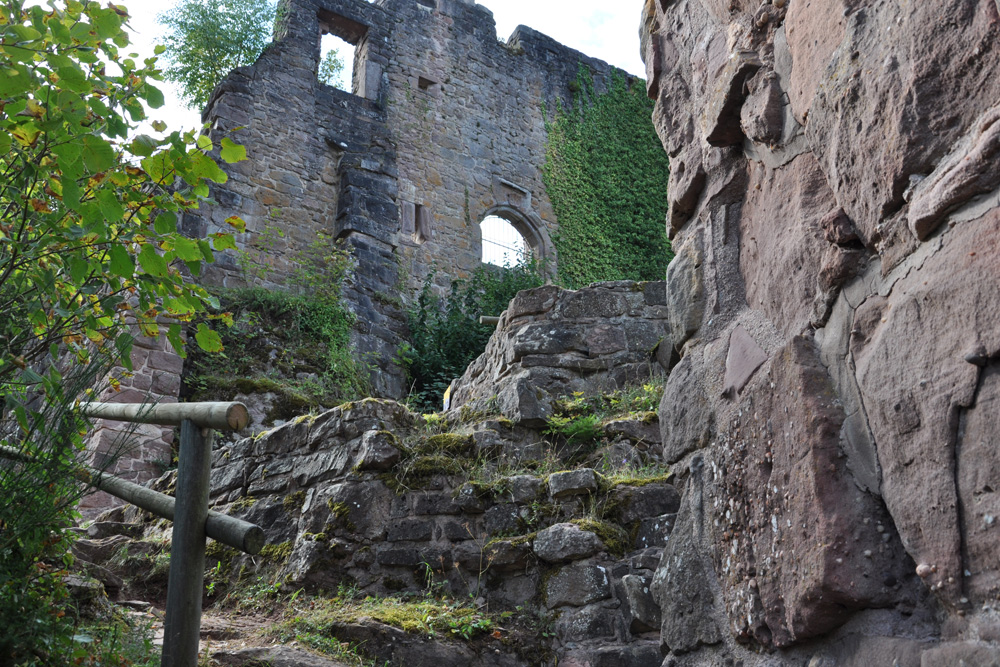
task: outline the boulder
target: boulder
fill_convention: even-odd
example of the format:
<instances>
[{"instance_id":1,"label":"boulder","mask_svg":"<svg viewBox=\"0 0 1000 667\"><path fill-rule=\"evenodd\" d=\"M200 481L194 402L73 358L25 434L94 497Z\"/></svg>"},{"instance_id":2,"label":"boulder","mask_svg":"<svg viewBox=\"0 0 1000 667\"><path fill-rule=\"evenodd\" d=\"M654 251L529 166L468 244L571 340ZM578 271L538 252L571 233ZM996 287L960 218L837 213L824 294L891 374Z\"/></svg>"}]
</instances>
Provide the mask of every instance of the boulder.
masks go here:
<instances>
[{"instance_id":1,"label":"boulder","mask_svg":"<svg viewBox=\"0 0 1000 667\"><path fill-rule=\"evenodd\" d=\"M607 567L585 563L576 563L561 568L547 580L543 593L546 606L551 609L567 606L580 607L609 598L611 594L611 584Z\"/></svg>"}]
</instances>

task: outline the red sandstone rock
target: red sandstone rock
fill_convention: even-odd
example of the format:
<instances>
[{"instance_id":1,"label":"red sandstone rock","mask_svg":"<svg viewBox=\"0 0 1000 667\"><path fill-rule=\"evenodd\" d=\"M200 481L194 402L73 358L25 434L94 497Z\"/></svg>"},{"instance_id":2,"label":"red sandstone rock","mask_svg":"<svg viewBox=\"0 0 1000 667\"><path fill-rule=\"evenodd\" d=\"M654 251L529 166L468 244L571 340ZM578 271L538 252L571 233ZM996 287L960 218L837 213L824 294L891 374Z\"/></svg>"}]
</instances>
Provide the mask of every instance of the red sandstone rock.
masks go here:
<instances>
[{"instance_id":1,"label":"red sandstone rock","mask_svg":"<svg viewBox=\"0 0 1000 667\"><path fill-rule=\"evenodd\" d=\"M667 273L672 342L681 357L667 381L660 412L664 456L679 474L685 501L655 580L671 664L757 663L735 643L720 649L710 628L720 628L751 648L784 647L772 656L774 664L802 664L794 647L813 637L812 663L865 664L863 654L913 665L989 654L993 647L919 643L914 637L991 637L989 612L982 605L999 587L1000 454L995 446L1000 375L1000 138L1000 11L995 0L958 0L913 4L849 0L752 3L704 1L646 3L642 41L655 107L654 124L673 162L668 229L680 257ZM765 354L736 374L729 335L735 330L749 331ZM760 59L754 74L737 85L748 52ZM862 620L880 609L885 625L868 627ZM836 640L827 634L851 619Z\"/></svg>"}]
</instances>

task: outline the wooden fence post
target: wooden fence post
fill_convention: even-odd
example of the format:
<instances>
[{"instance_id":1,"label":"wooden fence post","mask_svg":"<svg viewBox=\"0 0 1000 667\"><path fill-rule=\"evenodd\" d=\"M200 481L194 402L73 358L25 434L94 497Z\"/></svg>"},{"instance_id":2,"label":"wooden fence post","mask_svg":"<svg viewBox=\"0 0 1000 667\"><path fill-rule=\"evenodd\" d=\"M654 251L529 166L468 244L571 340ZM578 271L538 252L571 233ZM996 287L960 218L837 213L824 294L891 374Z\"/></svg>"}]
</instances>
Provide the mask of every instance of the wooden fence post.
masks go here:
<instances>
[{"instance_id":1,"label":"wooden fence post","mask_svg":"<svg viewBox=\"0 0 1000 667\"><path fill-rule=\"evenodd\" d=\"M203 429L186 418L181 425L179 463L177 478L175 516L173 530L161 667L197 667L199 650L201 610L205 565L205 525L207 516L211 466L212 429Z\"/></svg>"}]
</instances>

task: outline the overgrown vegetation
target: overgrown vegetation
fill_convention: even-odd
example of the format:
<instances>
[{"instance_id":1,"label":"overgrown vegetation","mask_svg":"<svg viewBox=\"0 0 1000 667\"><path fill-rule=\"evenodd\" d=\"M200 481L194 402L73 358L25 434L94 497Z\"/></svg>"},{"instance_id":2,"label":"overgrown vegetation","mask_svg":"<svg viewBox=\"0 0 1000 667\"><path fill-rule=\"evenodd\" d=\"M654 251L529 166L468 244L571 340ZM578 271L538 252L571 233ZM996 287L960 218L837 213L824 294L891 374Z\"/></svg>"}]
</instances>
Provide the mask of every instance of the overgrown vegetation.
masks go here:
<instances>
[{"instance_id":1,"label":"overgrown vegetation","mask_svg":"<svg viewBox=\"0 0 1000 667\"><path fill-rule=\"evenodd\" d=\"M612 280L661 280L672 255L663 222L667 207L668 161L651 121L652 105L641 85L612 74L607 91L597 95L590 72L581 65L572 109L558 108L546 123L548 138L543 177L560 226L554 240L558 253L558 283L573 290L593 282ZM402 348L399 356L412 377L411 405L420 409L439 409L443 392L483 350L494 328L477 324L479 315L498 315L518 291L543 284L541 274L534 267L522 266L502 272L483 267L468 281L456 281L444 297L433 290L433 275L428 278L409 314L411 342Z\"/></svg>"},{"instance_id":2,"label":"overgrown vegetation","mask_svg":"<svg viewBox=\"0 0 1000 667\"><path fill-rule=\"evenodd\" d=\"M559 283L570 288L578 288L597 281L629 279L636 280L661 280L672 254L663 223L667 208L668 160L651 122L652 104L639 81L628 82L616 73L612 75L607 92L596 94L591 73L581 64L572 109L558 108L546 124L548 138L543 176L546 190L559 222L559 230L554 239L559 258L558 271Z\"/></svg>"},{"instance_id":3,"label":"overgrown vegetation","mask_svg":"<svg viewBox=\"0 0 1000 667\"><path fill-rule=\"evenodd\" d=\"M186 367L184 395L194 400L219 400L241 394L258 394L269 392L276 396L267 421L285 420L317 408L329 408L368 394L368 373L350 349L350 337L355 318L342 302L341 287L351 264L350 255L321 233L310 246L293 257L294 268L287 281L289 290L274 290L256 286L219 291L220 308L232 313L233 325L221 333L224 353L209 354L193 351ZM242 252L240 260L250 282L267 280L274 268L264 262L273 261L265 252Z\"/></svg>"},{"instance_id":4,"label":"overgrown vegetation","mask_svg":"<svg viewBox=\"0 0 1000 667\"><path fill-rule=\"evenodd\" d=\"M610 485L641 485L668 479L669 470L649 463L644 455L632 456L626 460L610 453L611 438L605 434L605 425L610 421L620 419L648 422L654 421L663 390L661 383L652 381L628 386L604 394L586 395L580 391L555 402L554 413L543 432L547 437L542 443L537 458L509 457L501 450L477 447L474 439L467 435L469 423L485 419L486 415L476 414L470 421L437 413L425 415L424 433L398 444L404 455L391 472L383 473L379 478L398 493L424 486L436 476L464 476L481 497L498 497L506 492L509 478L519 475L542 477L580 465L592 466L607 477ZM513 425L502 418L495 418L496 427L501 431Z\"/></svg>"},{"instance_id":5,"label":"overgrown vegetation","mask_svg":"<svg viewBox=\"0 0 1000 667\"><path fill-rule=\"evenodd\" d=\"M454 636L468 640L477 635L491 633L494 627L494 621L467 601L421 595L417 597L377 597L369 596L359 599L341 596L330 599L315 598L308 600L308 608L295 609L295 614L278 632L285 641L302 632L329 636L331 626L335 623L349 623L365 617L399 628L407 632L427 636Z\"/></svg>"},{"instance_id":6,"label":"overgrown vegetation","mask_svg":"<svg viewBox=\"0 0 1000 667\"><path fill-rule=\"evenodd\" d=\"M76 457L83 446L82 436L87 424L74 410L74 402L89 384L97 380L101 366L90 365L64 377L67 384L65 393L54 387L40 410L30 413L19 407L24 420L24 431L16 447L20 453L31 458L17 464L0 459L0 492L4 496L0 512L0 629L0 664L67 664L78 648L73 638L81 621L76 612L65 579L74 562L71 554L72 534L64 530L76 517L76 504L83 490L73 477L80 468Z\"/></svg>"},{"instance_id":7,"label":"overgrown vegetation","mask_svg":"<svg viewBox=\"0 0 1000 667\"><path fill-rule=\"evenodd\" d=\"M468 280L455 280L447 295L441 296L434 290L434 273L427 277L416 301L408 312L411 341L399 350L399 359L407 370L412 383L409 402L413 408L426 411L440 409L442 396L452 381L463 373L470 362L482 353L495 327L478 323L480 315L499 316L518 291L543 285L544 280L538 268L531 263L500 269L483 266L477 269Z\"/></svg>"},{"instance_id":8,"label":"overgrown vegetation","mask_svg":"<svg viewBox=\"0 0 1000 667\"><path fill-rule=\"evenodd\" d=\"M228 163L245 159L245 150L224 138L220 147L208 137L175 132L159 139L133 133L136 124L163 105L163 96L153 83L162 77L154 58L139 62L127 56L128 34L121 28L129 17L122 6L75 2L27 6L19 0L0 2L0 160L4 177L0 197L0 380L0 443L18 459L0 465L0 665L130 664L120 634L87 635L65 580L72 565L70 526L82 488L77 482L86 424L75 406L114 364L129 365L134 326L147 337L161 335L158 320L169 320L166 337L180 351L182 326L214 303L211 296L184 276L199 274L203 262L213 262L215 251L236 247L230 234L218 233L207 239L187 238L176 229L179 215L206 202L210 181L225 183L227 176L210 155L216 148ZM221 348L218 337L203 320L193 333L194 343L208 350ZM226 222L241 231L243 222L233 217ZM154 120L153 129L162 133L167 126Z\"/></svg>"}]
</instances>

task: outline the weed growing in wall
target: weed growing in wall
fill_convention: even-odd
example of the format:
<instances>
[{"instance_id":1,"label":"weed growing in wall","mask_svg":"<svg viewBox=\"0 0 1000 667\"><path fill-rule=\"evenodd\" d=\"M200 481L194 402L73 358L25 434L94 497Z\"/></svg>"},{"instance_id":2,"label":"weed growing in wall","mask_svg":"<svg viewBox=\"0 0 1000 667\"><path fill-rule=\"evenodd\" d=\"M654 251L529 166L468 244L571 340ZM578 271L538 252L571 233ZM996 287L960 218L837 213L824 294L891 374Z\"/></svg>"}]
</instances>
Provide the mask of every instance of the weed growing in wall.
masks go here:
<instances>
[{"instance_id":1,"label":"weed growing in wall","mask_svg":"<svg viewBox=\"0 0 1000 667\"><path fill-rule=\"evenodd\" d=\"M470 362L483 352L495 326L478 324L480 315L496 316L506 309L510 301L519 291L540 286L544 281L538 269L530 264L501 269L482 266L466 281L453 281L449 294L440 296L433 291L433 274L428 276L418 297L408 312L411 341L400 349L399 360L407 370L412 383L409 402L416 410L440 410L442 397L452 380L462 375Z\"/></svg>"},{"instance_id":2,"label":"weed growing in wall","mask_svg":"<svg viewBox=\"0 0 1000 667\"><path fill-rule=\"evenodd\" d=\"M367 370L355 359L350 348L350 336L355 317L345 307L340 289L351 265L349 253L336 247L328 236L320 234L311 246L296 256L296 268L288 280L288 290L283 291L252 287L224 290L219 295L222 308L233 313L233 326L221 333L224 352L212 355L193 352L185 382L185 394L194 400L229 399L238 394L272 393L276 397L268 420L288 419L316 408L328 408L368 394ZM259 263L246 268L260 278L267 279L268 267Z\"/></svg>"},{"instance_id":3,"label":"weed growing in wall","mask_svg":"<svg viewBox=\"0 0 1000 667\"><path fill-rule=\"evenodd\" d=\"M558 271L559 282L568 288L577 288L596 281L627 279L640 280L662 280L671 254L664 223L667 205L668 160L651 122L652 105L642 85L628 84L622 76L613 73L606 93L596 95L590 71L581 65L571 109L558 108L546 125L548 136L543 178L559 224L554 240L559 256Z\"/></svg>"}]
</instances>

